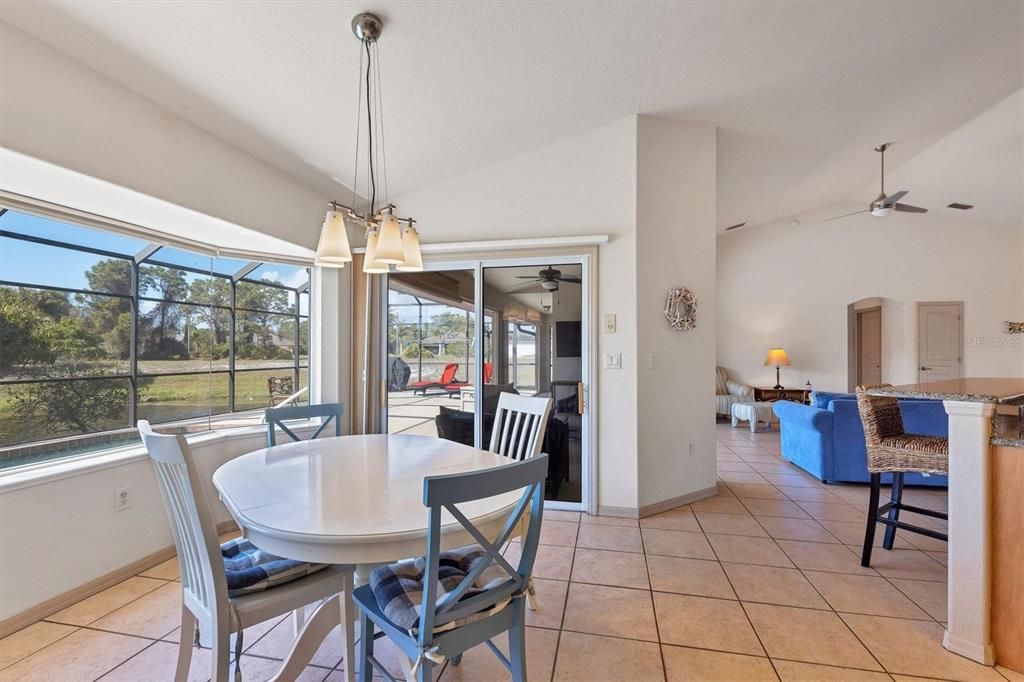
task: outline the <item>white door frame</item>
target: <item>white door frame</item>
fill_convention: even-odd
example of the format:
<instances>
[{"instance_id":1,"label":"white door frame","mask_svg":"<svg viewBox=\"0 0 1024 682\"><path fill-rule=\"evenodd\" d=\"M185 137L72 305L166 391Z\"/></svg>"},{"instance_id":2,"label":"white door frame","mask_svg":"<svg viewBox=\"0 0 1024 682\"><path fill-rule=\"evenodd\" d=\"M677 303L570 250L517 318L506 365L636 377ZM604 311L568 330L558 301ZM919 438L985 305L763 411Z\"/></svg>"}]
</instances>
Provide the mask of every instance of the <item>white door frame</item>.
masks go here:
<instances>
[{"instance_id":1,"label":"white door frame","mask_svg":"<svg viewBox=\"0 0 1024 682\"><path fill-rule=\"evenodd\" d=\"M468 260L431 260L424 263L424 271L474 270L474 313L476 333L474 340L475 374L472 384L482 387L483 359L484 284L484 268L542 266L549 262L564 264L579 264L581 268L581 365L584 390L584 412L581 418L581 503L550 500L545 501L545 509L580 511L592 514L596 512L596 442L595 425L592 417L597 408L596 371L596 347L597 339L594 328L596 297L592 295L591 258L589 254L546 254L533 257L487 258ZM383 304L379 317L386 325L388 280L385 274ZM475 419L475 443L482 448L482 420ZM475 414L481 414L483 407L483 391L475 391ZM381 357L387 357L387 329L381 335ZM381 362L381 369L385 386L387 381L388 362ZM387 424L387 399L383 403L382 424Z\"/></svg>"}]
</instances>

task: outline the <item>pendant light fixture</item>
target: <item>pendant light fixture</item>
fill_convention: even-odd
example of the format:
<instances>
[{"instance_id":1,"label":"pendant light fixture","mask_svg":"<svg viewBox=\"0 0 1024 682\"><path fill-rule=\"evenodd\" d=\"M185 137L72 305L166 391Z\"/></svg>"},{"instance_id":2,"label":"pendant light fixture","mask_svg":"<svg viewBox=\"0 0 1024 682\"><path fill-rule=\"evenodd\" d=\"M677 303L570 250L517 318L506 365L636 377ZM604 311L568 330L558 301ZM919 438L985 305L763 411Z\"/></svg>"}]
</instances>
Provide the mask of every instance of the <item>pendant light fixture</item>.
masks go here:
<instances>
[{"instance_id":1,"label":"pendant light fixture","mask_svg":"<svg viewBox=\"0 0 1024 682\"><path fill-rule=\"evenodd\" d=\"M352 257L345 227L345 222L365 228L367 242L362 271L368 274L387 273L393 264L397 270L408 272L423 271L419 237L413 219L399 217L393 204L388 202L386 159L383 146L383 116L381 106L378 39L384 26L378 16L363 12L352 19L352 31L360 42L360 81L357 116L355 171L352 184L353 194L352 207L332 201L322 227L314 264L323 267L343 267ZM355 207L357 194L360 142L360 127L365 101L367 129L366 159L369 202L361 214ZM382 170L384 206L377 206L377 168Z\"/></svg>"}]
</instances>

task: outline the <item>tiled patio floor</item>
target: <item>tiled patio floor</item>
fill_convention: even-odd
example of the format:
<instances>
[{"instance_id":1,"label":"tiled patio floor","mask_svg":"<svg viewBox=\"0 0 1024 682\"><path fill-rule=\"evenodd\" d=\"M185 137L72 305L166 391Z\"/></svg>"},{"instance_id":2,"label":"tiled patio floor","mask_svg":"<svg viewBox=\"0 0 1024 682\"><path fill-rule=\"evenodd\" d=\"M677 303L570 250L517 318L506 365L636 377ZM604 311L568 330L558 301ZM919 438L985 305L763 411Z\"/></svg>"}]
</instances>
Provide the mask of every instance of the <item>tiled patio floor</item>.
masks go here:
<instances>
[{"instance_id":1,"label":"tiled patio floor","mask_svg":"<svg viewBox=\"0 0 1024 682\"><path fill-rule=\"evenodd\" d=\"M535 572L540 608L529 614L529 679L534 680L884 680L888 679L1021 680L1014 672L981 666L945 651L940 644L945 611L945 547L934 540L902 533L894 552L876 551L872 569L860 568L858 552L867 493L865 486L824 486L778 458L778 432L757 433L717 426L720 496L638 521L556 512L546 514L541 550ZM0 681L22 682L37 680L172 680L180 594L175 561L169 561L79 603L0 642ZM291 622L285 619L247 630L243 669L246 680L265 680L274 673L291 640ZM442 680L486 681L508 679L491 653L481 647L468 653L459 667L449 666L439 672ZM303 681L343 679L340 640L336 630L301 677ZM914 489L905 496L927 506L943 507L945 492ZM210 652L200 651L193 659L192 680L207 679ZM397 658L385 657L397 675Z\"/></svg>"}]
</instances>

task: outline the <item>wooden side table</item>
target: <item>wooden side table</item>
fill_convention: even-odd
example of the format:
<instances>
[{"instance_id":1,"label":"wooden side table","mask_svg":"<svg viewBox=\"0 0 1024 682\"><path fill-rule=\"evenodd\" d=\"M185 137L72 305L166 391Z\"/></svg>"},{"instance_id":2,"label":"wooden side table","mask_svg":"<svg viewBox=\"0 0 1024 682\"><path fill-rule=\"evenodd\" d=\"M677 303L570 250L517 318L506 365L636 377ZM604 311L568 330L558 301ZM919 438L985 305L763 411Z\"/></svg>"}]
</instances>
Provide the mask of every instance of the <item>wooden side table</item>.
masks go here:
<instances>
[{"instance_id":1,"label":"wooden side table","mask_svg":"<svg viewBox=\"0 0 1024 682\"><path fill-rule=\"evenodd\" d=\"M754 398L756 402L768 402L780 400L786 400L806 404L810 404L810 397L811 389L799 388L788 388L778 389L772 388L754 387Z\"/></svg>"}]
</instances>

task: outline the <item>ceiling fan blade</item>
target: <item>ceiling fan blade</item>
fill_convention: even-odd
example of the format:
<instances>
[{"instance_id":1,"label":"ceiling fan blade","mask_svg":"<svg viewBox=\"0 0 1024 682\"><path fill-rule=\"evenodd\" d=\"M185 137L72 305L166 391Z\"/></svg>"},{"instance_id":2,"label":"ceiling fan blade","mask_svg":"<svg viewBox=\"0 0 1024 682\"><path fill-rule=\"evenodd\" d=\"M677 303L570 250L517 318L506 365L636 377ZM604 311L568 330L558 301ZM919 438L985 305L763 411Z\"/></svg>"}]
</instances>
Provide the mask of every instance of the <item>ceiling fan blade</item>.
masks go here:
<instances>
[{"instance_id":1,"label":"ceiling fan blade","mask_svg":"<svg viewBox=\"0 0 1024 682\"><path fill-rule=\"evenodd\" d=\"M540 279L536 281L524 282L513 287L507 290L506 293L522 293L526 292L533 293L532 289L540 289L539 284Z\"/></svg>"},{"instance_id":2,"label":"ceiling fan blade","mask_svg":"<svg viewBox=\"0 0 1024 682\"><path fill-rule=\"evenodd\" d=\"M558 278L558 281L570 283L574 283L579 284L583 282L580 278L573 276L563 276Z\"/></svg>"},{"instance_id":3,"label":"ceiling fan blade","mask_svg":"<svg viewBox=\"0 0 1024 682\"><path fill-rule=\"evenodd\" d=\"M911 213L926 213L928 209L911 205L897 203L893 205L895 211Z\"/></svg>"},{"instance_id":4,"label":"ceiling fan blade","mask_svg":"<svg viewBox=\"0 0 1024 682\"><path fill-rule=\"evenodd\" d=\"M516 276L516 278L521 279L527 279L539 281L542 281L543 278L535 276Z\"/></svg>"},{"instance_id":5,"label":"ceiling fan blade","mask_svg":"<svg viewBox=\"0 0 1024 682\"><path fill-rule=\"evenodd\" d=\"M823 220L822 222L827 222L859 214L869 212L871 209L865 209L863 210L854 212L838 216Z\"/></svg>"},{"instance_id":6,"label":"ceiling fan blade","mask_svg":"<svg viewBox=\"0 0 1024 682\"><path fill-rule=\"evenodd\" d=\"M905 190L902 190L887 196L883 199L883 204L887 206L891 206L895 204L909 192Z\"/></svg>"}]
</instances>

